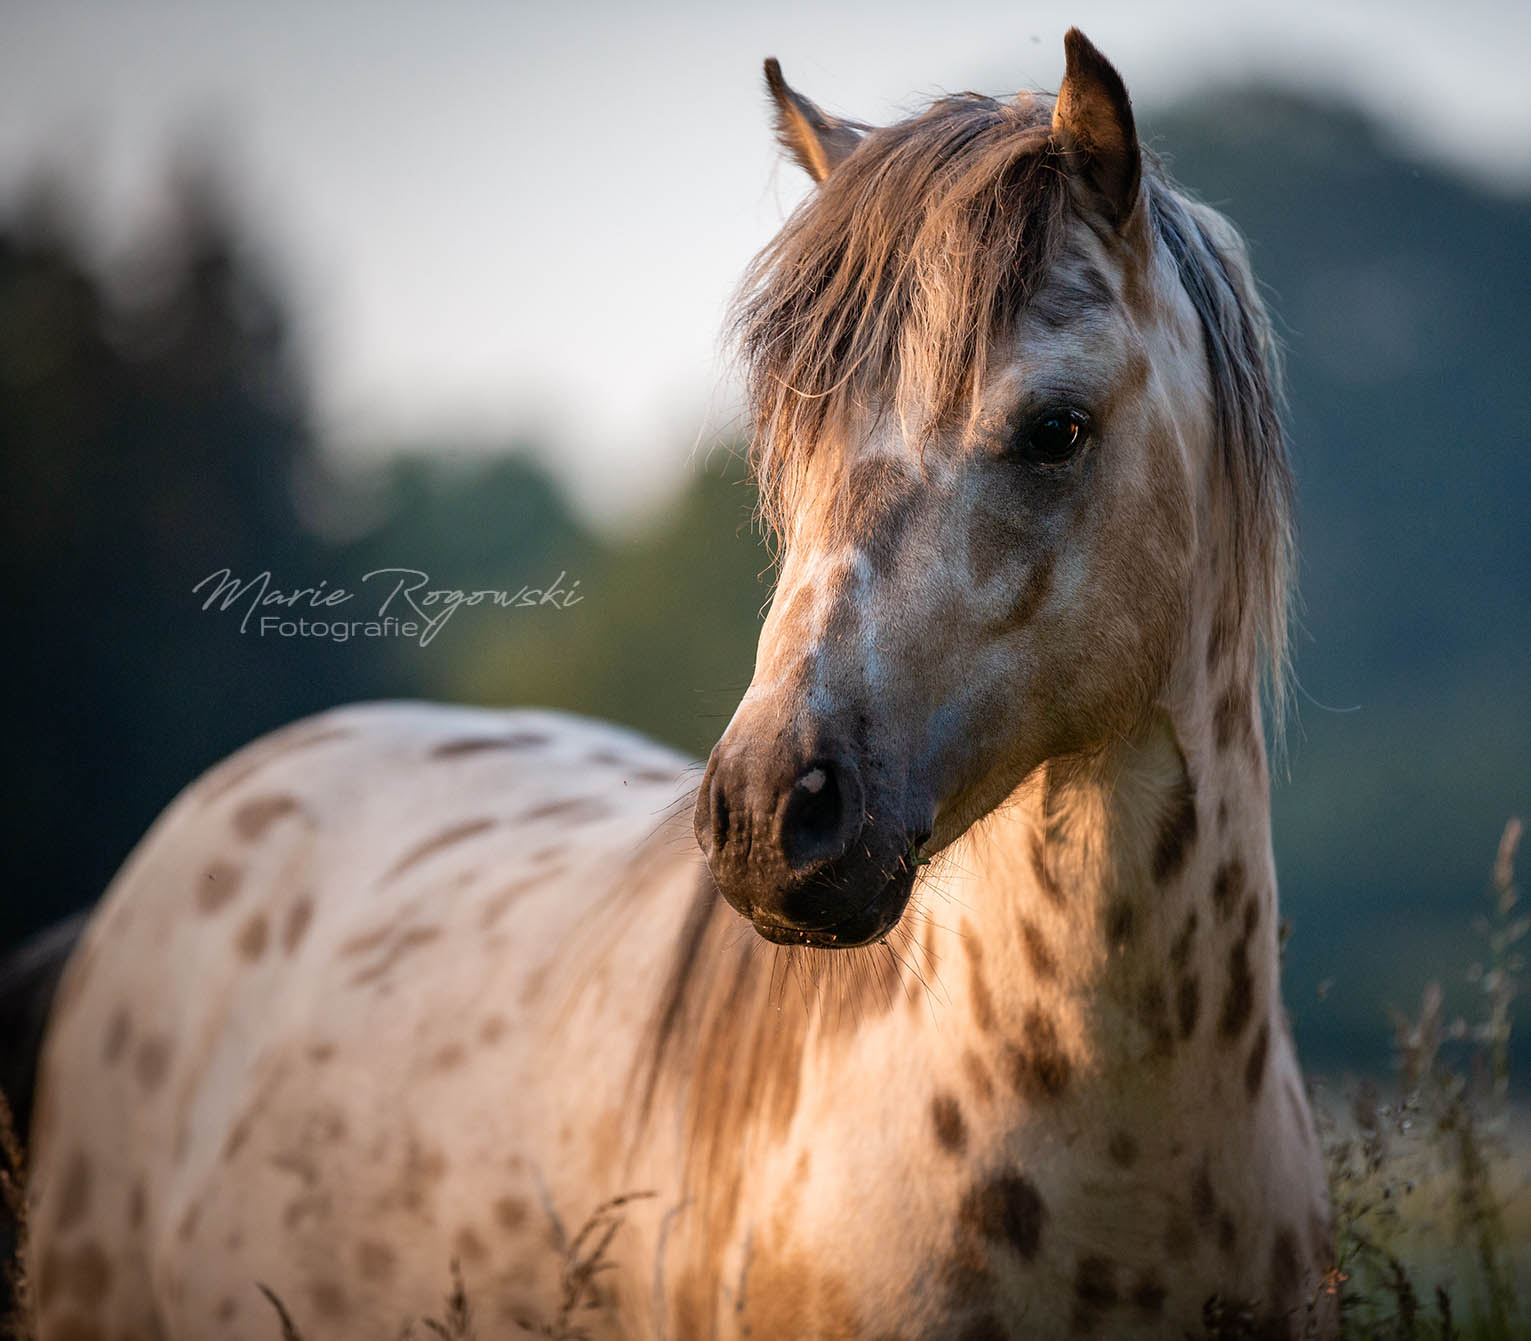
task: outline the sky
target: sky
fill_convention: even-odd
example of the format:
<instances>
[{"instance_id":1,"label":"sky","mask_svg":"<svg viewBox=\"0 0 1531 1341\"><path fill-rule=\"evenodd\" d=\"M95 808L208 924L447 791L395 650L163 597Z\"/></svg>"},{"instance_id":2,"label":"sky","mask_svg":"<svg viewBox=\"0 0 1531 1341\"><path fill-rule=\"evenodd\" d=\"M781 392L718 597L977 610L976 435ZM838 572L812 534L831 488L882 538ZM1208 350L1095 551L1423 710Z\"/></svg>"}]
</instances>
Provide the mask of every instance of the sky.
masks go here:
<instances>
[{"instance_id":1,"label":"sky","mask_svg":"<svg viewBox=\"0 0 1531 1341\"><path fill-rule=\"evenodd\" d=\"M806 190L805 178L777 158L759 68L764 55L778 55L789 82L831 110L876 123L907 113L940 91L1057 87L1065 28L1077 23L1120 69L1149 130L1154 107L1206 87L1263 77L1352 96L1415 150L1512 189L1531 187L1531 5L1480 1L1371 3L990 3L986 0L634 5L189 0L0 0L0 211L9 207L42 164L61 166L86 207L93 250L110 260L163 208L167 169L180 145L212 145L255 244L281 279L295 312L320 432L343 459L436 442L482 451L534 433L585 506L610 515L662 496L687 458L729 434L737 409L721 333L728 299L744 266Z\"/></svg>"}]
</instances>

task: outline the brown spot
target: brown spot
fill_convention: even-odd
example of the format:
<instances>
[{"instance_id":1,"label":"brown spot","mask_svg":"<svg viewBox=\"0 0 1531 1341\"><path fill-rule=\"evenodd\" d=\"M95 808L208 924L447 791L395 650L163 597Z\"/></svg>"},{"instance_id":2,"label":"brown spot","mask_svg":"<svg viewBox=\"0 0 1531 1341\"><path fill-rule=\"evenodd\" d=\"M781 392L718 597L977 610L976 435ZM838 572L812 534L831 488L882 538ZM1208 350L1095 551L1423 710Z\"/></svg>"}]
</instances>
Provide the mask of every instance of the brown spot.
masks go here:
<instances>
[{"instance_id":1,"label":"brown spot","mask_svg":"<svg viewBox=\"0 0 1531 1341\"><path fill-rule=\"evenodd\" d=\"M258 960L264 953L268 937L268 923L264 914L257 912L245 923L236 940L236 947L240 957L252 962Z\"/></svg>"},{"instance_id":2,"label":"brown spot","mask_svg":"<svg viewBox=\"0 0 1531 1341\"><path fill-rule=\"evenodd\" d=\"M1251 740L1253 730L1251 721L1252 705L1247 692L1237 687L1230 687L1221 694L1214 708L1214 731L1217 748L1221 752L1226 751L1237 738Z\"/></svg>"},{"instance_id":3,"label":"brown spot","mask_svg":"<svg viewBox=\"0 0 1531 1341\"><path fill-rule=\"evenodd\" d=\"M1035 1008L1028 1011L1023 1024L1023 1044L1011 1049L1013 1083L1019 1092L1032 1099L1057 1098L1068 1088L1072 1071L1071 1062L1059 1043L1056 1028L1051 1018Z\"/></svg>"},{"instance_id":4,"label":"brown spot","mask_svg":"<svg viewBox=\"0 0 1531 1341\"><path fill-rule=\"evenodd\" d=\"M141 1041L137 1050L135 1061L135 1073L144 1090L152 1091L158 1088L168 1072L170 1056L170 1046L167 1040L159 1036L152 1036Z\"/></svg>"},{"instance_id":5,"label":"brown spot","mask_svg":"<svg viewBox=\"0 0 1531 1341\"><path fill-rule=\"evenodd\" d=\"M363 1279L372 1282L384 1281L394 1274L397 1264L396 1252L389 1244L380 1241L363 1239L358 1244L358 1268Z\"/></svg>"},{"instance_id":6,"label":"brown spot","mask_svg":"<svg viewBox=\"0 0 1531 1341\"><path fill-rule=\"evenodd\" d=\"M541 733L521 731L502 736L465 738L444 742L429 750L429 757L437 759L455 758L492 751L516 751L543 747L550 743L550 737Z\"/></svg>"},{"instance_id":7,"label":"brown spot","mask_svg":"<svg viewBox=\"0 0 1531 1341\"><path fill-rule=\"evenodd\" d=\"M1061 908L1066 902L1063 890L1051 873L1046 858L1045 841L1041 832L1033 832L1029 851L1031 866L1039 891L1054 905Z\"/></svg>"},{"instance_id":8,"label":"brown spot","mask_svg":"<svg viewBox=\"0 0 1531 1341\"><path fill-rule=\"evenodd\" d=\"M354 974L350 981L352 986L363 986L385 977L406 954L440 939L443 931L438 927L414 927L397 936L389 946L386 952L376 963Z\"/></svg>"},{"instance_id":9,"label":"brown spot","mask_svg":"<svg viewBox=\"0 0 1531 1341\"><path fill-rule=\"evenodd\" d=\"M210 915L218 912L237 896L242 880L242 870L226 861L219 860L209 864L198 883L197 898L198 907L203 914Z\"/></svg>"},{"instance_id":10,"label":"brown spot","mask_svg":"<svg viewBox=\"0 0 1531 1341\"><path fill-rule=\"evenodd\" d=\"M487 1046L491 1046L499 1042L507 1030L507 1024L503 1016L493 1015L484 1020L479 1029L480 1042Z\"/></svg>"},{"instance_id":11,"label":"brown spot","mask_svg":"<svg viewBox=\"0 0 1531 1341\"><path fill-rule=\"evenodd\" d=\"M1247 940L1258 926L1260 918L1260 907L1255 895L1251 893L1246 898L1243 909L1243 936Z\"/></svg>"},{"instance_id":12,"label":"brown spot","mask_svg":"<svg viewBox=\"0 0 1531 1341\"><path fill-rule=\"evenodd\" d=\"M1189 1039L1194 1031L1199 1016L1200 998L1199 978L1194 974L1188 974L1179 981L1177 988L1177 1013L1181 1040Z\"/></svg>"},{"instance_id":13,"label":"brown spot","mask_svg":"<svg viewBox=\"0 0 1531 1341\"><path fill-rule=\"evenodd\" d=\"M1172 945L1170 953L1170 964L1177 972L1183 970L1189 961L1190 953L1199 924L1199 914L1193 907L1187 914L1181 929Z\"/></svg>"},{"instance_id":14,"label":"brown spot","mask_svg":"<svg viewBox=\"0 0 1531 1341\"><path fill-rule=\"evenodd\" d=\"M473 1226L464 1226L457 1231L453 1241L453 1254L466 1262L479 1262L487 1257L488 1251L484 1241Z\"/></svg>"},{"instance_id":15,"label":"brown spot","mask_svg":"<svg viewBox=\"0 0 1531 1341\"><path fill-rule=\"evenodd\" d=\"M931 1108L932 1119L938 1142L943 1149L954 1154L960 1154L965 1150L967 1142L966 1123L959 1103L955 1096L948 1093L940 1093L933 1097Z\"/></svg>"},{"instance_id":16,"label":"brown spot","mask_svg":"<svg viewBox=\"0 0 1531 1341\"><path fill-rule=\"evenodd\" d=\"M1120 1300L1115 1280L1115 1264L1108 1259L1097 1256L1087 1256L1080 1259L1077 1265L1074 1286L1074 1302L1073 1327L1076 1332L1090 1330L1100 1314L1115 1307Z\"/></svg>"},{"instance_id":17,"label":"brown spot","mask_svg":"<svg viewBox=\"0 0 1531 1341\"><path fill-rule=\"evenodd\" d=\"M1134 1137L1127 1131L1118 1129L1111 1134L1107 1146L1107 1153L1112 1162L1122 1168L1129 1168L1136 1162L1138 1155L1138 1146Z\"/></svg>"},{"instance_id":18,"label":"brown spot","mask_svg":"<svg viewBox=\"0 0 1531 1341\"><path fill-rule=\"evenodd\" d=\"M455 825L420 843L410 849L394 863L383 876L380 883L387 883L419 863L449 847L488 831L497 825L493 818L480 818Z\"/></svg>"},{"instance_id":19,"label":"brown spot","mask_svg":"<svg viewBox=\"0 0 1531 1341\"><path fill-rule=\"evenodd\" d=\"M1246 1091L1251 1101L1257 1097L1261 1088L1265 1072L1269 1043L1269 1021L1262 1021L1257 1032L1245 1069L1244 1078Z\"/></svg>"},{"instance_id":20,"label":"brown spot","mask_svg":"<svg viewBox=\"0 0 1531 1341\"><path fill-rule=\"evenodd\" d=\"M607 804L596 798L565 798L557 800L545 802L531 808L518 817L518 822L531 823L545 820L558 819L570 823L580 823L598 820L606 817L611 813Z\"/></svg>"},{"instance_id":21,"label":"brown spot","mask_svg":"<svg viewBox=\"0 0 1531 1341\"><path fill-rule=\"evenodd\" d=\"M94 1320L76 1311L70 1310L49 1317L47 1334L48 1341L102 1341L103 1334Z\"/></svg>"},{"instance_id":22,"label":"brown spot","mask_svg":"<svg viewBox=\"0 0 1531 1341\"><path fill-rule=\"evenodd\" d=\"M312 897L305 893L299 895L290 907L284 921L281 938L283 951L290 955L295 951L302 940L311 922L314 910Z\"/></svg>"},{"instance_id":23,"label":"brown spot","mask_svg":"<svg viewBox=\"0 0 1531 1341\"><path fill-rule=\"evenodd\" d=\"M343 958L367 952L380 946L393 933L393 926L383 926L349 939L340 946L339 953Z\"/></svg>"},{"instance_id":24,"label":"brown spot","mask_svg":"<svg viewBox=\"0 0 1531 1341\"><path fill-rule=\"evenodd\" d=\"M987 1066L973 1049L966 1049L963 1058L963 1066L969 1082L977 1096L982 1100L987 1101L992 1097L993 1085Z\"/></svg>"},{"instance_id":25,"label":"brown spot","mask_svg":"<svg viewBox=\"0 0 1531 1341\"><path fill-rule=\"evenodd\" d=\"M1275 1308L1285 1308L1293 1302L1299 1286L1301 1268L1295 1233L1290 1227L1282 1227L1276 1234L1273 1242L1270 1273L1270 1303Z\"/></svg>"},{"instance_id":26,"label":"brown spot","mask_svg":"<svg viewBox=\"0 0 1531 1341\"><path fill-rule=\"evenodd\" d=\"M1137 1017L1139 1022L1148 1034L1150 1055L1159 1058L1168 1057L1173 1051L1173 1036L1171 1027L1168 999L1163 982L1156 978L1144 983L1139 994Z\"/></svg>"},{"instance_id":27,"label":"brown spot","mask_svg":"<svg viewBox=\"0 0 1531 1341\"><path fill-rule=\"evenodd\" d=\"M1161 885L1178 874L1197 838L1198 826L1194 786L1183 753L1180 753L1181 776L1169 800L1168 811L1162 820L1152 859L1153 879Z\"/></svg>"},{"instance_id":28,"label":"brown spot","mask_svg":"<svg viewBox=\"0 0 1531 1341\"><path fill-rule=\"evenodd\" d=\"M119 1007L113 1014L106 1034L103 1052L103 1062L109 1066L119 1060L128 1045L131 1035L131 1019L126 1007Z\"/></svg>"},{"instance_id":29,"label":"brown spot","mask_svg":"<svg viewBox=\"0 0 1531 1341\"><path fill-rule=\"evenodd\" d=\"M1153 1273L1147 1272L1139 1278L1132 1291L1131 1300L1133 1307L1142 1317L1149 1318L1158 1317L1162 1312L1167 1293L1166 1289Z\"/></svg>"},{"instance_id":30,"label":"brown spot","mask_svg":"<svg viewBox=\"0 0 1531 1341\"><path fill-rule=\"evenodd\" d=\"M462 1064L466 1056L464 1048L459 1043L451 1043L442 1047L435 1055L432 1063L435 1068L442 1071L454 1069Z\"/></svg>"},{"instance_id":31,"label":"brown spot","mask_svg":"<svg viewBox=\"0 0 1531 1341\"><path fill-rule=\"evenodd\" d=\"M480 928L487 931L493 928L507 910L527 892L564 874L566 868L560 865L543 869L511 883L492 896L484 906L480 919Z\"/></svg>"},{"instance_id":32,"label":"brown spot","mask_svg":"<svg viewBox=\"0 0 1531 1341\"><path fill-rule=\"evenodd\" d=\"M231 1297L226 1296L220 1301L215 1314L216 1320L222 1323L228 1323L233 1319L237 1311L236 1301Z\"/></svg>"},{"instance_id":33,"label":"brown spot","mask_svg":"<svg viewBox=\"0 0 1531 1341\"><path fill-rule=\"evenodd\" d=\"M272 825L285 816L300 811L300 804L294 796L284 794L253 799L244 803L236 810L233 820L233 826L237 835L245 841L252 842L259 840Z\"/></svg>"},{"instance_id":34,"label":"brown spot","mask_svg":"<svg viewBox=\"0 0 1531 1341\"><path fill-rule=\"evenodd\" d=\"M251 1115L247 1113L238 1120L230 1131L223 1148L222 1157L225 1162L232 1161L248 1141L251 1131Z\"/></svg>"},{"instance_id":35,"label":"brown spot","mask_svg":"<svg viewBox=\"0 0 1531 1341\"><path fill-rule=\"evenodd\" d=\"M974 1021L982 1032L992 1032L996 1025L993 1003L982 968L982 948L973 929L965 919L961 926L961 943L969 961L971 1002Z\"/></svg>"},{"instance_id":36,"label":"brown spot","mask_svg":"<svg viewBox=\"0 0 1531 1341\"><path fill-rule=\"evenodd\" d=\"M507 1196L496 1200L493 1207L494 1218L499 1227L506 1232L516 1232L525 1225L528 1215L526 1203L519 1198Z\"/></svg>"},{"instance_id":37,"label":"brown spot","mask_svg":"<svg viewBox=\"0 0 1531 1341\"><path fill-rule=\"evenodd\" d=\"M307 1050L307 1055L314 1063L322 1065L327 1063L333 1059L336 1053L335 1045L326 1041L311 1045Z\"/></svg>"},{"instance_id":38,"label":"brown spot","mask_svg":"<svg viewBox=\"0 0 1531 1341\"><path fill-rule=\"evenodd\" d=\"M309 1294L315 1311L320 1317L332 1320L338 1319L346 1313L347 1303L345 1293L338 1283L328 1280L317 1280L309 1286Z\"/></svg>"},{"instance_id":39,"label":"brown spot","mask_svg":"<svg viewBox=\"0 0 1531 1341\"><path fill-rule=\"evenodd\" d=\"M1219 922L1226 921L1244 892L1246 880L1245 869L1241 860L1234 858L1219 866L1215 874L1212 891L1212 900Z\"/></svg>"},{"instance_id":40,"label":"brown spot","mask_svg":"<svg viewBox=\"0 0 1531 1341\"><path fill-rule=\"evenodd\" d=\"M45 1255L38 1275L37 1290L39 1311L45 1310L50 1302L59 1297L70 1299L85 1309L95 1311L109 1294L113 1274L111 1265L100 1245L93 1240L86 1240L74 1253L51 1247Z\"/></svg>"},{"instance_id":41,"label":"brown spot","mask_svg":"<svg viewBox=\"0 0 1531 1341\"><path fill-rule=\"evenodd\" d=\"M1117 947L1125 946L1132 938L1136 914L1132 903L1124 898L1117 898L1112 901L1105 913L1105 933L1108 944Z\"/></svg>"},{"instance_id":42,"label":"brown spot","mask_svg":"<svg viewBox=\"0 0 1531 1341\"><path fill-rule=\"evenodd\" d=\"M968 1321L959 1336L959 1341L1009 1341L1010 1333L995 1314L991 1312L982 1314Z\"/></svg>"},{"instance_id":43,"label":"brown spot","mask_svg":"<svg viewBox=\"0 0 1531 1341\"><path fill-rule=\"evenodd\" d=\"M1039 981L1051 981L1056 978L1057 966L1053 953L1036 925L1028 919L1022 918L1020 924L1023 946L1033 974Z\"/></svg>"},{"instance_id":44,"label":"brown spot","mask_svg":"<svg viewBox=\"0 0 1531 1341\"><path fill-rule=\"evenodd\" d=\"M1009 1245L1024 1261L1034 1260L1039 1249L1046 1213L1042 1200L1030 1180L1019 1173L1002 1173L973 1188L966 1194L959 1210L959 1224L985 1240Z\"/></svg>"},{"instance_id":45,"label":"brown spot","mask_svg":"<svg viewBox=\"0 0 1531 1341\"><path fill-rule=\"evenodd\" d=\"M1217 1211L1217 1204L1210 1177L1208 1165L1205 1158L1197 1168L1193 1178L1191 1190L1191 1206L1197 1222L1204 1227L1211 1225Z\"/></svg>"},{"instance_id":46,"label":"brown spot","mask_svg":"<svg viewBox=\"0 0 1531 1341\"><path fill-rule=\"evenodd\" d=\"M1228 981L1219 1022L1219 1031L1225 1041L1232 1041L1240 1035L1250 1019L1253 1003L1253 980L1249 961L1247 940L1241 939L1230 948L1228 958Z\"/></svg>"}]
</instances>

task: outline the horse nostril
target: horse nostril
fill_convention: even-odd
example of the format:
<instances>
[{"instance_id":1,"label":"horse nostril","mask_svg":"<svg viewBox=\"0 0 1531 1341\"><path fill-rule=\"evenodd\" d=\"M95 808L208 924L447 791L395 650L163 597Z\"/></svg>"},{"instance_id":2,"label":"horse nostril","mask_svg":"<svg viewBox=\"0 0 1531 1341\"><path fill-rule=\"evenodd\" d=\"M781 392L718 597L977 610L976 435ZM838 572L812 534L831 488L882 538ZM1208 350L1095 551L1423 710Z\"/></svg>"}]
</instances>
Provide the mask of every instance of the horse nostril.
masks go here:
<instances>
[{"instance_id":1,"label":"horse nostril","mask_svg":"<svg viewBox=\"0 0 1531 1341\"><path fill-rule=\"evenodd\" d=\"M714 779L711 791L711 824L713 841L716 849L720 850L726 844L730 819L728 803L721 784Z\"/></svg>"},{"instance_id":2,"label":"horse nostril","mask_svg":"<svg viewBox=\"0 0 1531 1341\"><path fill-rule=\"evenodd\" d=\"M793 784L782 814L780 837L782 854L790 866L797 869L840 856L844 852L855 832L852 807L840 769L828 761L820 761L809 767Z\"/></svg>"},{"instance_id":3,"label":"horse nostril","mask_svg":"<svg viewBox=\"0 0 1531 1341\"><path fill-rule=\"evenodd\" d=\"M722 854L727 844L730 824L730 811L722 775L717 759L713 757L709 762L698 792L693 819L693 828L698 844L710 860Z\"/></svg>"}]
</instances>

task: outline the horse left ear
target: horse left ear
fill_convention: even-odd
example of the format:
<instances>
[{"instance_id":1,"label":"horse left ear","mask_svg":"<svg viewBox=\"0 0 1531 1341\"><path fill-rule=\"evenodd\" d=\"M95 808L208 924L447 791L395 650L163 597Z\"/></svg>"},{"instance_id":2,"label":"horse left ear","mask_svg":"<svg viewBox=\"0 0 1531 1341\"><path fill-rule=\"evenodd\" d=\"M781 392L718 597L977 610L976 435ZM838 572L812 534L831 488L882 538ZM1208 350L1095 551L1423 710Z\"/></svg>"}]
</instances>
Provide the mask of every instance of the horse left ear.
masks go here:
<instances>
[{"instance_id":1,"label":"horse left ear","mask_svg":"<svg viewBox=\"0 0 1531 1341\"><path fill-rule=\"evenodd\" d=\"M859 143L865 126L831 116L786 84L777 59L772 57L764 61L764 72L768 89L776 105L776 128L778 141L816 182L822 182L830 173Z\"/></svg>"},{"instance_id":2,"label":"horse left ear","mask_svg":"<svg viewBox=\"0 0 1531 1341\"><path fill-rule=\"evenodd\" d=\"M1125 225L1137 201L1141 172L1141 155L1130 99L1119 73L1081 31L1072 27L1065 36L1066 72L1054 106L1052 128L1054 138L1076 174L1097 192L1111 221L1119 228Z\"/></svg>"}]
</instances>

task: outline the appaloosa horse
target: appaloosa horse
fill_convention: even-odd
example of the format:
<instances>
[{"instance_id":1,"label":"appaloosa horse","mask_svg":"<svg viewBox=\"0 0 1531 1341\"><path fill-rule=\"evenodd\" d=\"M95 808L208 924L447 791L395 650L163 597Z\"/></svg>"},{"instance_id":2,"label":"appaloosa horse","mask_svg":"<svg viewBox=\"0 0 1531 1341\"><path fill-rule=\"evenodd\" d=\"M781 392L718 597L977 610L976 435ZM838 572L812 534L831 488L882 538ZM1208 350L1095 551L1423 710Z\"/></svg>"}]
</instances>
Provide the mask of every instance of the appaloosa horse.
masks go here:
<instances>
[{"instance_id":1,"label":"appaloosa horse","mask_svg":"<svg viewBox=\"0 0 1531 1341\"><path fill-rule=\"evenodd\" d=\"M262 739L187 788L143 840L105 897L66 971L44 1050L34 1130L33 1269L41 1341L276 1336L267 1285L307 1339L395 1336L405 1319L437 1312L455 1258L481 1336L953 1338L1198 1335L1209 1306L1270 1337L1326 1332L1330 1227L1320 1159L1281 997L1261 685L1280 682L1290 552L1289 491L1267 322L1238 237L1224 219L1178 192L1140 148L1120 76L1076 30L1058 97L951 97L879 130L829 117L766 69L784 144L818 184L751 270L737 308L764 509L780 537L780 575L751 684L697 786L683 758L622 730L558 715L395 704L342 708Z\"/></svg>"}]
</instances>

